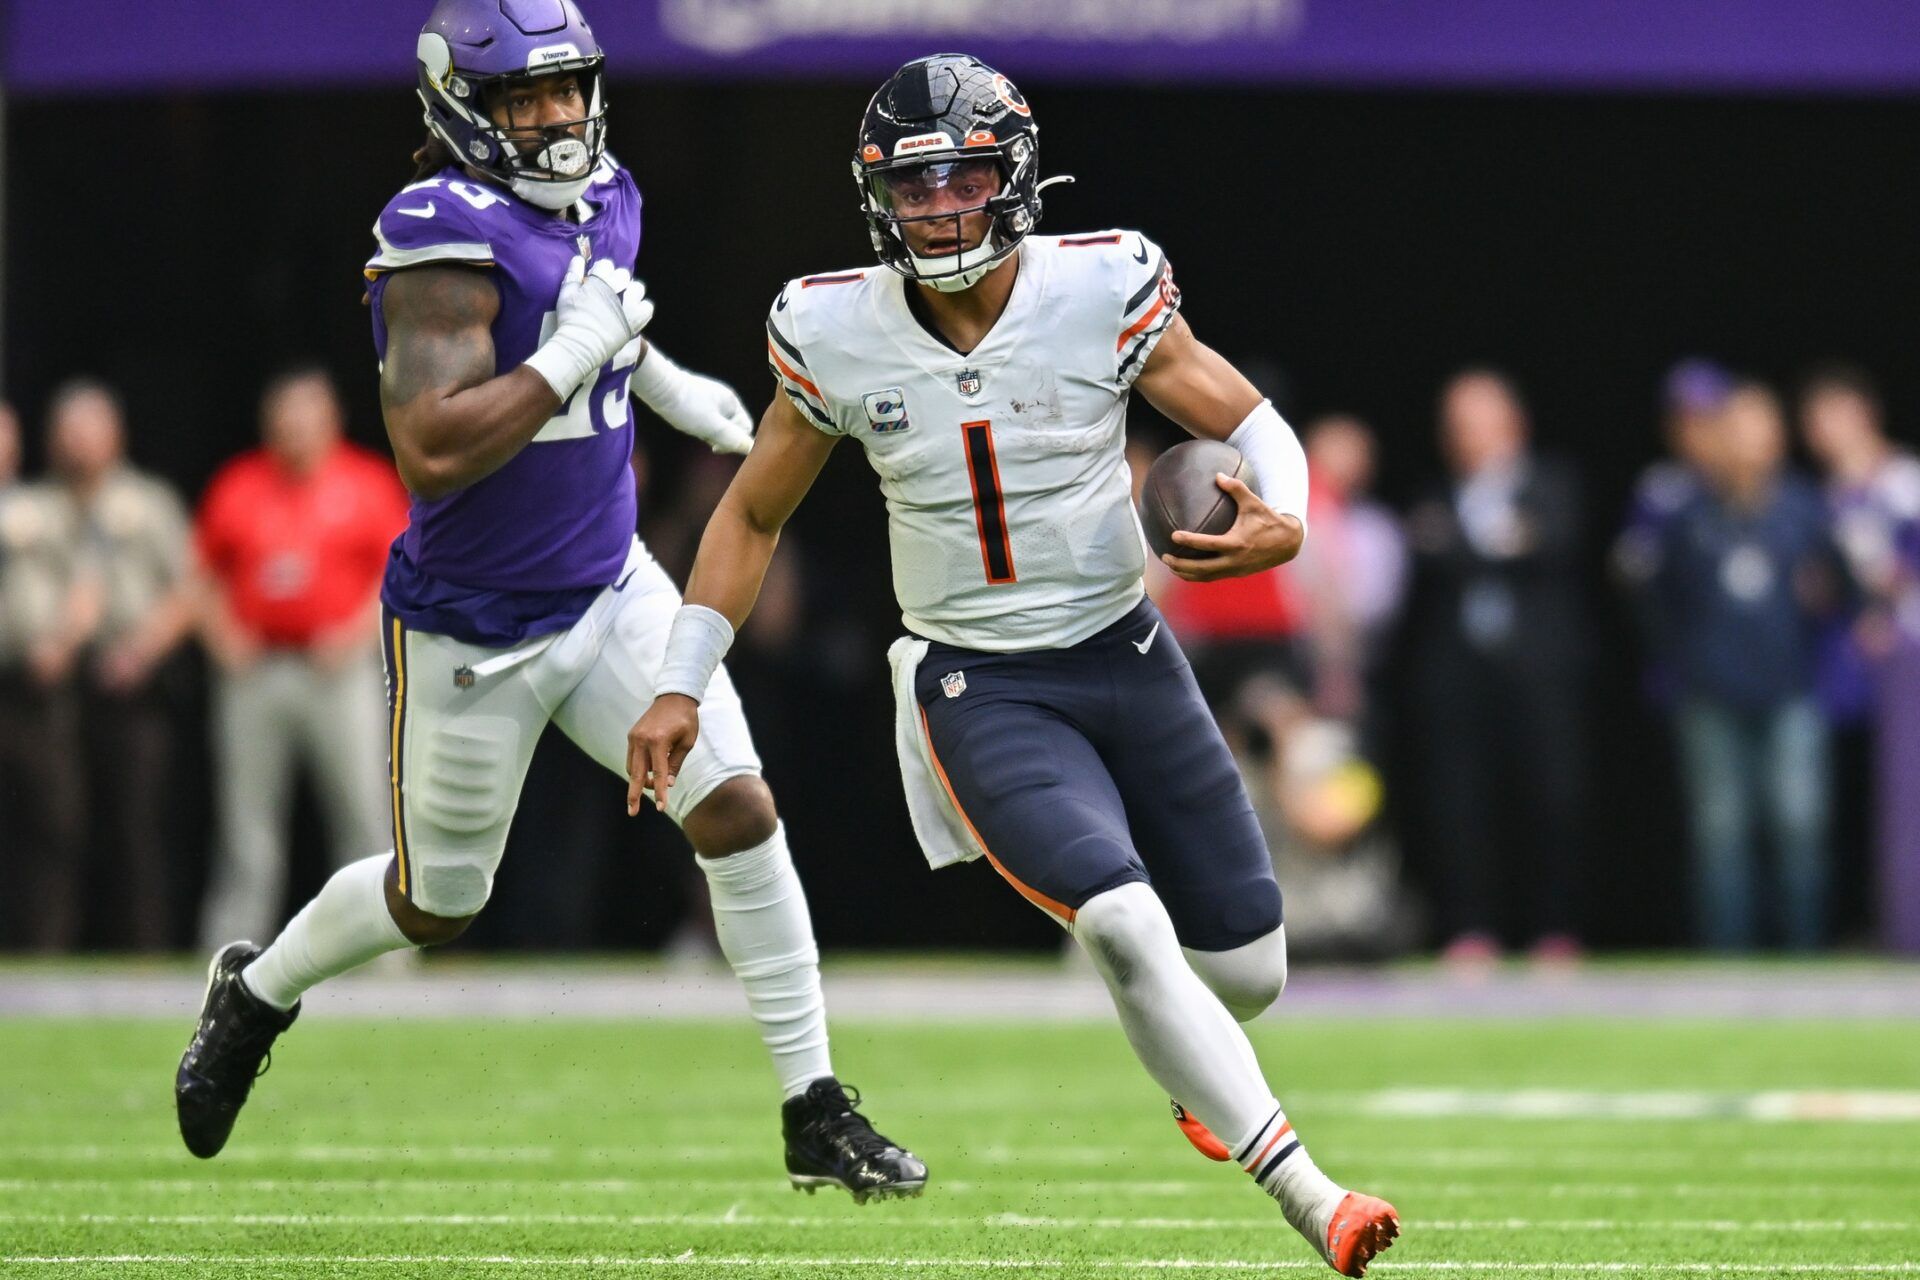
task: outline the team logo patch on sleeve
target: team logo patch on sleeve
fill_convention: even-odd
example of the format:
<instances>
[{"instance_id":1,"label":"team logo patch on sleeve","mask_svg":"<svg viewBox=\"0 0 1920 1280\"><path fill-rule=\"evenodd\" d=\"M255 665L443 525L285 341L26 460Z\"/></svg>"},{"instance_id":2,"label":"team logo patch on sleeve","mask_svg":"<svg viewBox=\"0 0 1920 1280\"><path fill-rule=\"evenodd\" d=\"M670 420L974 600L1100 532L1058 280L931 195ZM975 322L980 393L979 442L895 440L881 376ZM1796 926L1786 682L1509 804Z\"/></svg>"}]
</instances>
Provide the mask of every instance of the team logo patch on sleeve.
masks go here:
<instances>
[{"instance_id":1,"label":"team logo patch on sleeve","mask_svg":"<svg viewBox=\"0 0 1920 1280\"><path fill-rule=\"evenodd\" d=\"M867 393L863 398L864 409L869 420L870 430L876 433L898 433L908 430L911 426L901 388L895 387Z\"/></svg>"}]
</instances>

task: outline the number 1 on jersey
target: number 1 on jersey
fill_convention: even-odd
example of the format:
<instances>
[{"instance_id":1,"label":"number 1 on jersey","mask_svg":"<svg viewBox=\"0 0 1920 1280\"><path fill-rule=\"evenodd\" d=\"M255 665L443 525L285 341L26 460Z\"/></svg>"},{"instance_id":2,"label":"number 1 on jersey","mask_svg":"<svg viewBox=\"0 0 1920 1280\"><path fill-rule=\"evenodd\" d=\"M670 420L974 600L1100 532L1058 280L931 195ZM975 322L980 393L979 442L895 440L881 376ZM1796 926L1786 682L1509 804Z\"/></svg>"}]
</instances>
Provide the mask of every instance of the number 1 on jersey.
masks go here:
<instances>
[{"instance_id":1,"label":"number 1 on jersey","mask_svg":"<svg viewBox=\"0 0 1920 1280\"><path fill-rule=\"evenodd\" d=\"M977 526L987 581L991 584L1009 584L1017 581L1013 563L1003 497L994 449L990 421L962 423L963 436Z\"/></svg>"}]
</instances>

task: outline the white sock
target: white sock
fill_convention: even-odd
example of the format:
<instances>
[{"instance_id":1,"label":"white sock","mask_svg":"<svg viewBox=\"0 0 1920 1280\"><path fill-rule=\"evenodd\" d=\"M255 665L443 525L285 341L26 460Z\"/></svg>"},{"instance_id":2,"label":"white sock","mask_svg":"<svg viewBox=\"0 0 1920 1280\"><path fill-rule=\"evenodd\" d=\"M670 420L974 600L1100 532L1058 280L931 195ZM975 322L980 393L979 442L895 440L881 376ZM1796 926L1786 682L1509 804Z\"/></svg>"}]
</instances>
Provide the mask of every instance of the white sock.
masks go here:
<instances>
[{"instance_id":1,"label":"white sock","mask_svg":"<svg viewBox=\"0 0 1920 1280\"><path fill-rule=\"evenodd\" d=\"M1254 1180L1281 1205L1285 1217L1300 1233L1324 1252L1331 1215L1347 1192L1318 1169L1281 1109L1277 1104L1269 1117L1231 1148L1233 1155Z\"/></svg>"},{"instance_id":2,"label":"white sock","mask_svg":"<svg viewBox=\"0 0 1920 1280\"><path fill-rule=\"evenodd\" d=\"M832 1074L816 944L804 894L791 860L782 824L762 845L714 859L696 855L696 862L708 879L718 942L744 990L786 1098L800 1094L813 1080Z\"/></svg>"},{"instance_id":3,"label":"white sock","mask_svg":"<svg viewBox=\"0 0 1920 1280\"><path fill-rule=\"evenodd\" d=\"M1096 896L1077 911L1072 931L1108 985L1128 1039L1150 1075L1219 1135L1246 1133L1273 1112L1278 1104L1262 1080L1243 1030L1187 964L1164 906L1148 884L1130 883Z\"/></svg>"},{"instance_id":4,"label":"white sock","mask_svg":"<svg viewBox=\"0 0 1920 1280\"><path fill-rule=\"evenodd\" d=\"M315 896L287 925L276 940L241 973L245 985L264 1002L281 1011L291 1008L308 988L384 954L413 945L403 934L388 910L384 889L385 873L393 855L385 853L354 862L335 873Z\"/></svg>"},{"instance_id":5,"label":"white sock","mask_svg":"<svg viewBox=\"0 0 1920 1280\"><path fill-rule=\"evenodd\" d=\"M1129 1040L1148 1074L1222 1139L1238 1135L1231 1149L1265 1190L1279 1200L1290 1223L1324 1251L1325 1229L1343 1192L1319 1171L1288 1127L1284 1140L1272 1139L1287 1123L1240 1026L1187 963L1163 904L1149 886L1135 882L1096 896L1077 911L1072 931L1107 982Z\"/></svg>"}]
</instances>

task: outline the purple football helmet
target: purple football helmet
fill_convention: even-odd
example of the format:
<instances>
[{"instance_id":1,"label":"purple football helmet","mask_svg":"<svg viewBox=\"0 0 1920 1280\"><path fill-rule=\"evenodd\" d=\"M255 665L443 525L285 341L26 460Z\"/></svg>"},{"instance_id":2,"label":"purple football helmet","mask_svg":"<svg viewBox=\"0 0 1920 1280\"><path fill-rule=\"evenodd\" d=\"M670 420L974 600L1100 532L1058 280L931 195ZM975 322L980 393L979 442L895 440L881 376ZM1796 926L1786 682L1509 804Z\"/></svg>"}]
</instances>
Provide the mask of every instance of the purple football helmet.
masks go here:
<instances>
[{"instance_id":1,"label":"purple football helmet","mask_svg":"<svg viewBox=\"0 0 1920 1280\"><path fill-rule=\"evenodd\" d=\"M602 50L573 0L439 0L417 39L418 90L428 127L464 162L510 187L520 197L545 209L564 209L583 194L605 150L606 126ZM497 87L564 72L576 75L587 112L583 124L506 128L496 124L488 110L489 91Z\"/></svg>"}]
</instances>

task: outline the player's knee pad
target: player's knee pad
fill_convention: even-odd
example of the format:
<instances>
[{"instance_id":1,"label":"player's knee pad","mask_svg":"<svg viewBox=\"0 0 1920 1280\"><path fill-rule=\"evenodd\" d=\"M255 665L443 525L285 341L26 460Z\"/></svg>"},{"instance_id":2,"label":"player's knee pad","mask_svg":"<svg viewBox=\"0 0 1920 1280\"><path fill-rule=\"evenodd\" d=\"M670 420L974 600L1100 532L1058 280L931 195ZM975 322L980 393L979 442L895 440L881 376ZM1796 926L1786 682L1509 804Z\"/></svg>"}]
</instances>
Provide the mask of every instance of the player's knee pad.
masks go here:
<instances>
[{"instance_id":1,"label":"player's knee pad","mask_svg":"<svg viewBox=\"0 0 1920 1280\"><path fill-rule=\"evenodd\" d=\"M1147 978L1158 965L1180 961L1179 946L1170 916L1149 884L1131 882L1091 897L1075 914L1073 934L1112 986L1129 987Z\"/></svg>"},{"instance_id":2,"label":"player's knee pad","mask_svg":"<svg viewBox=\"0 0 1920 1280\"><path fill-rule=\"evenodd\" d=\"M1240 1022L1255 1019L1274 1003L1283 991L1287 980L1288 964L1284 924L1259 938L1227 951L1187 951L1186 956L1193 970Z\"/></svg>"},{"instance_id":3,"label":"player's knee pad","mask_svg":"<svg viewBox=\"0 0 1920 1280\"><path fill-rule=\"evenodd\" d=\"M446 919L477 915L490 897L493 875L504 847L507 827L517 801L522 763L520 724L506 717L466 716L435 728L416 750L413 775L406 779L405 842L410 873L409 898L424 911Z\"/></svg>"},{"instance_id":4,"label":"player's knee pad","mask_svg":"<svg viewBox=\"0 0 1920 1280\"><path fill-rule=\"evenodd\" d=\"M507 821L517 800L521 726L512 718L493 716L461 716L433 729L419 756L419 772L409 788L409 800L418 817L445 831L458 834L481 833Z\"/></svg>"}]
</instances>

